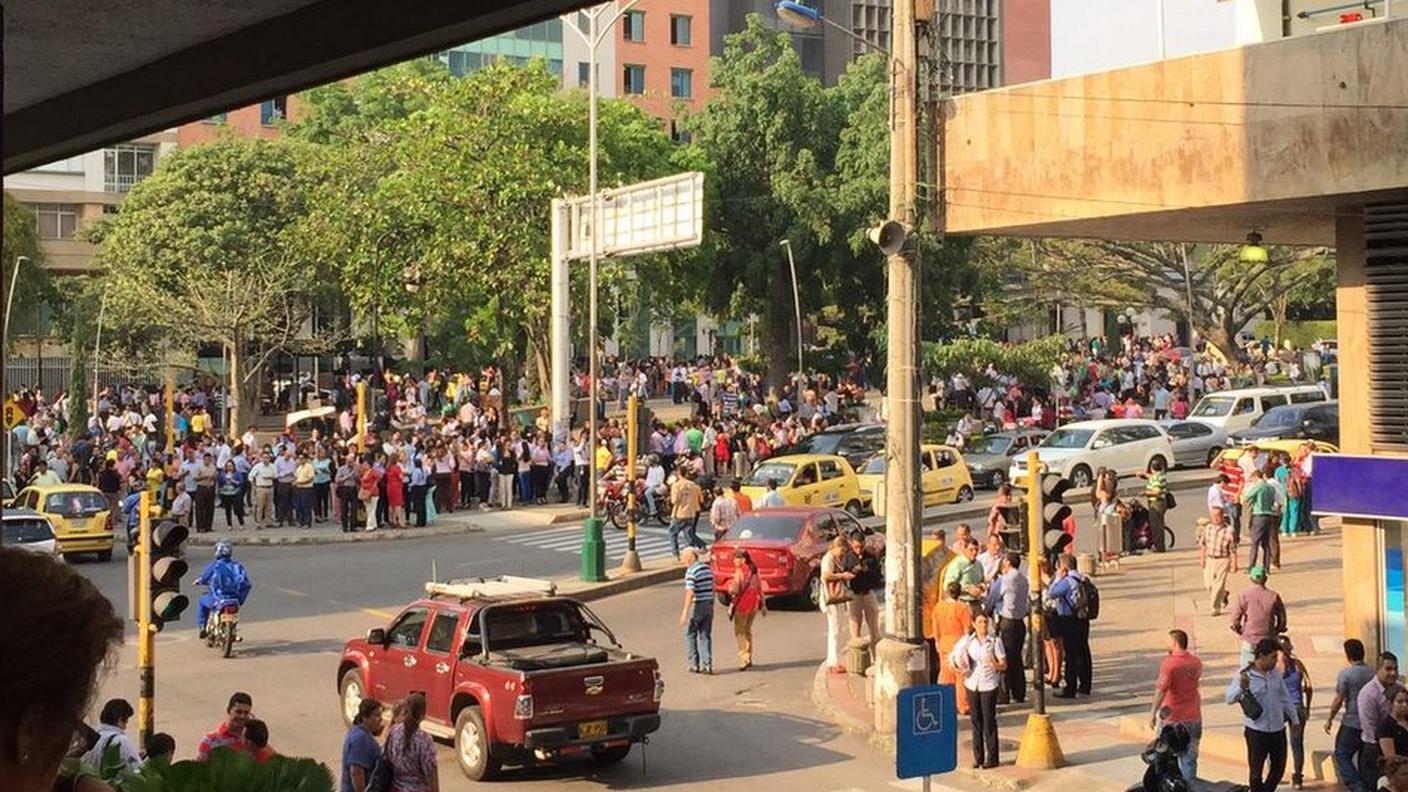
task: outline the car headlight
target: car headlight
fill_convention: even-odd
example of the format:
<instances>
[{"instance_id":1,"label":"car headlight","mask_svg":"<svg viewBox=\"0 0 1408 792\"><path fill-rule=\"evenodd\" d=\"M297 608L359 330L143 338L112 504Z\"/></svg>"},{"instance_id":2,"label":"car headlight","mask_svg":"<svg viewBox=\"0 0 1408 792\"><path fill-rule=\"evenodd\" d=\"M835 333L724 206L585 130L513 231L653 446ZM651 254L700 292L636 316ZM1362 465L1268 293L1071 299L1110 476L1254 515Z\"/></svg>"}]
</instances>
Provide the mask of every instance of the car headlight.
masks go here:
<instances>
[{"instance_id":1,"label":"car headlight","mask_svg":"<svg viewBox=\"0 0 1408 792\"><path fill-rule=\"evenodd\" d=\"M969 464L969 468L971 472L983 472L984 468L983 464L979 463Z\"/></svg>"}]
</instances>

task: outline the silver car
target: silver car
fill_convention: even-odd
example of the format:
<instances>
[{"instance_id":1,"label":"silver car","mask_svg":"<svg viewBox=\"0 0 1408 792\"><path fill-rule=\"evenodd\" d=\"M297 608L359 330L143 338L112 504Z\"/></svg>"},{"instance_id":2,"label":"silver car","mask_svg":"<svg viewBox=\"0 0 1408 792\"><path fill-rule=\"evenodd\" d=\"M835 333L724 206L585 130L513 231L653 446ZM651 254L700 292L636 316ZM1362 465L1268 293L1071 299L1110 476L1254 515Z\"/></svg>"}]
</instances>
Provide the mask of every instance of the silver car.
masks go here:
<instances>
[{"instance_id":1,"label":"silver car","mask_svg":"<svg viewBox=\"0 0 1408 792\"><path fill-rule=\"evenodd\" d=\"M0 545L17 547L21 549L53 556L57 554L57 541L48 518L41 514L28 509L6 508L0 523Z\"/></svg>"},{"instance_id":2,"label":"silver car","mask_svg":"<svg viewBox=\"0 0 1408 792\"><path fill-rule=\"evenodd\" d=\"M1209 467L1216 458L1229 444L1228 436L1223 428L1200 422L1188 420L1166 420L1161 423L1172 440L1175 459L1175 467Z\"/></svg>"}]
</instances>

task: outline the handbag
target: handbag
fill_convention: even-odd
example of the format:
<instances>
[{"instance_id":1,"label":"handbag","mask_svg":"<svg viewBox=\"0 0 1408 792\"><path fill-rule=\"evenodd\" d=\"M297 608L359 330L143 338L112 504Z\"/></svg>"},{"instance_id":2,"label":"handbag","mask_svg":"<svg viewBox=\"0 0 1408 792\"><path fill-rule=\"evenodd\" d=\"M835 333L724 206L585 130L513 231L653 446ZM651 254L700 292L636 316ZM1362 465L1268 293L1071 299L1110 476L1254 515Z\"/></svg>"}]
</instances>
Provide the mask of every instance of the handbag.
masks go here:
<instances>
[{"instance_id":1,"label":"handbag","mask_svg":"<svg viewBox=\"0 0 1408 792\"><path fill-rule=\"evenodd\" d=\"M1239 692L1236 698L1237 703L1239 704L1245 716L1253 721L1259 719L1263 713L1263 707L1251 692L1250 689L1244 689Z\"/></svg>"},{"instance_id":2,"label":"handbag","mask_svg":"<svg viewBox=\"0 0 1408 792\"><path fill-rule=\"evenodd\" d=\"M845 580L834 580L825 583L825 604L829 606L841 604L851 601L852 597L852 593Z\"/></svg>"},{"instance_id":3,"label":"handbag","mask_svg":"<svg viewBox=\"0 0 1408 792\"><path fill-rule=\"evenodd\" d=\"M1177 505L1172 490L1165 490L1164 496L1167 509L1174 509Z\"/></svg>"},{"instance_id":4,"label":"handbag","mask_svg":"<svg viewBox=\"0 0 1408 792\"><path fill-rule=\"evenodd\" d=\"M394 770L392 764L383 750L367 779L364 792L390 792L394 779Z\"/></svg>"}]
</instances>

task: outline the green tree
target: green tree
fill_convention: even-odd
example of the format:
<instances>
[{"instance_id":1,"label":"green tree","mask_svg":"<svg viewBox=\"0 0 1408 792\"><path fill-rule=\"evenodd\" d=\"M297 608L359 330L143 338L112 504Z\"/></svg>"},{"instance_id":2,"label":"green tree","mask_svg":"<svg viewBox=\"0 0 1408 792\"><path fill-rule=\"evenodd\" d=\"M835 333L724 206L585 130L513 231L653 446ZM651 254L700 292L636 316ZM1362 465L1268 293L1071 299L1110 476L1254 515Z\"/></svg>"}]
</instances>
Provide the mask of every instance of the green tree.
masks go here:
<instances>
[{"instance_id":1,"label":"green tree","mask_svg":"<svg viewBox=\"0 0 1408 792\"><path fill-rule=\"evenodd\" d=\"M548 281L549 210L552 199L585 192L587 172L587 108L584 94L559 91L557 78L539 62L525 67L493 65L461 79L427 81L415 107L337 127L366 125L344 145L325 146L319 167L320 187L301 232L319 260L338 262L342 285L354 314L390 333L413 336L433 329L457 339L459 348L479 351L506 363L525 357L536 382L547 383L549 306ZM673 149L658 122L624 101L604 100L599 109L600 180L603 187L660 176L670 172ZM384 81L351 86L352 106L385 105L367 94L384 90Z\"/></svg>"},{"instance_id":2,"label":"green tree","mask_svg":"<svg viewBox=\"0 0 1408 792\"><path fill-rule=\"evenodd\" d=\"M100 244L96 259L108 297L103 346L155 363L188 358L203 344L221 344L227 349L233 426L249 417L266 364L276 355L324 351L329 334L306 331L316 306L327 296L327 273L305 256L292 231L305 213L309 187L306 145L297 142L227 138L210 144L184 149L165 159L156 172L133 188L119 214L94 228L91 237Z\"/></svg>"},{"instance_id":3,"label":"green tree","mask_svg":"<svg viewBox=\"0 0 1408 792\"><path fill-rule=\"evenodd\" d=\"M54 301L58 295L44 265L44 254L38 235L37 221L32 211L8 192L3 193L3 203L3 262L0 271L7 300L12 302L16 314L20 316L34 315L41 303ZM16 278L14 295L9 294L11 278ZM10 317L11 330L16 329L14 318ZM23 264L19 263L20 256L28 259ZM22 268L16 277L15 269L18 265Z\"/></svg>"}]
</instances>

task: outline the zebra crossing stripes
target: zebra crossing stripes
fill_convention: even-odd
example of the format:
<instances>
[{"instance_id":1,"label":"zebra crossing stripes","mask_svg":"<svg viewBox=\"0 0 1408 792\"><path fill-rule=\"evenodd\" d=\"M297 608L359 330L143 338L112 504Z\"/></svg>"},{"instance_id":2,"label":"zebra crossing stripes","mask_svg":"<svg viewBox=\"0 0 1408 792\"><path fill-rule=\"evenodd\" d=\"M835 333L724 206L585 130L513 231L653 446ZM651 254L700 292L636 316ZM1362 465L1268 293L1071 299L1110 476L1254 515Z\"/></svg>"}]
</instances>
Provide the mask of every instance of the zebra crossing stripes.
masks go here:
<instances>
[{"instance_id":1,"label":"zebra crossing stripes","mask_svg":"<svg viewBox=\"0 0 1408 792\"><path fill-rule=\"evenodd\" d=\"M496 540L524 547L581 554L582 532L581 527L565 527L496 537ZM638 527L636 546L640 559L645 560L672 557L667 528ZM607 526L604 533L606 557L613 560L624 558L628 544L626 532ZM681 544L685 541L682 535Z\"/></svg>"}]
</instances>

